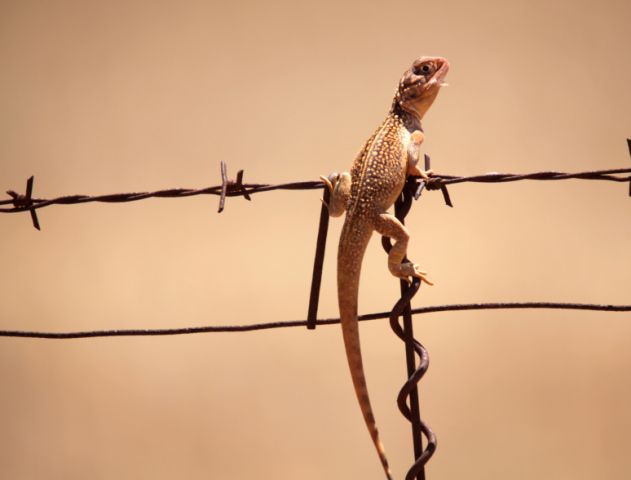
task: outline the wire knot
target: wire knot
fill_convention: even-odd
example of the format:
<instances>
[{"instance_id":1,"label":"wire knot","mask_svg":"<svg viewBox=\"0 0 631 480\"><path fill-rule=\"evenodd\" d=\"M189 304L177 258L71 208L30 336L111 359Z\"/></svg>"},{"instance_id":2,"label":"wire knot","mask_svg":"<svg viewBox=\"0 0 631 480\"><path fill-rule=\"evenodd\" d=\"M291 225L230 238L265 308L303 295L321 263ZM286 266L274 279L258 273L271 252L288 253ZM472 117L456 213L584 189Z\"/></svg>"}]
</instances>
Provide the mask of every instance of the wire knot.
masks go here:
<instances>
[{"instance_id":1,"label":"wire knot","mask_svg":"<svg viewBox=\"0 0 631 480\"><path fill-rule=\"evenodd\" d=\"M251 197L243 184L243 180L244 170L238 170L236 180L229 180L227 172L227 167L225 162L221 160L220 165L222 182L220 194L218 213L220 213L224 210L225 204L225 199L227 195L233 196L242 195L246 200L251 201Z\"/></svg>"},{"instance_id":2,"label":"wire knot","mask_svg":"<svg viewBox=\"0 0 631 480\"><path fill-rule=\"evenodd\" d=\"M443 178L439 175L434 175L421 179L413 198L417 201L424 189L431 190L441 190L445 204L450 207L453 207L453 205L446 185ZM424 164L426 172L430 170L431 162L429 155L425 154L424 157Z\"/></svg>"},{"instance_id":3,"label":"wire knot","mask_svg":"<svg viewBox=\"0 0 631 480\"><path fill-rule=\"evenodd\" d=\"M244 170L238 170L236 180L228 180L227 185L227 193L235 195L242 195L248 200L252 200L248 192L243 184L243 178Z\"/></svg>"},{"instance_id":4,"label":"wire knot","mask_svg":"<svg viewBox=\"0 0 631 480\"><path fill-rule=\"evenodd\" d=\"M23 208L27 208L32 205L32 199L23 194L20 194L12 190L8 190L6 193L12 198L12 202L11 202L14 207L19 209Z\"/></svg>"},{"instance_id":5,"label":"wire knot","mask_svg":"<svg viewBox=\"0 0 631 480\"><path fill-rule=\"evenodd\" d=\"M425 184L425 188L428 190L440 190L443 186L443 180L441 177L435 176L431 176L426 179L422 179Z\"/></svg>"},{"instance_id":6,"label":"wire knot","mask_svg":"<svg viewBox=\"0 0 631 480\"><path fill-rule=\"evenodd\" d=\"M12 203L15 208L29 210L33 226L38 230L41 230L36 211L33 207L33 201L32 197L34 178L32 175L27 181L25 194L20 194L12 190L7 191L7 193L12 199Z\"/></svg>"}]
</instances>

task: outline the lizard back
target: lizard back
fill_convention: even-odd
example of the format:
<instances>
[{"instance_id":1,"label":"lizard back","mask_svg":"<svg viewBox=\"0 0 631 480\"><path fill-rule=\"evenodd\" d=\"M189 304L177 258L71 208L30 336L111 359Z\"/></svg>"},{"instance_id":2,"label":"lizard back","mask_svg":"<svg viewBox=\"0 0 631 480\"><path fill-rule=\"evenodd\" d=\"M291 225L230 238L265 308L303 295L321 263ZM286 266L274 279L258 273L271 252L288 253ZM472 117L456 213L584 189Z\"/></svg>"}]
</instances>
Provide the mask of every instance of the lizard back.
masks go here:
<instances>
[{"instance_id":1,"label":"lizard back","mask_svg":"<svg viewBox=\"0 0 631 480\"><path fill-rule=\"evenodd\" d=\"M362 150L355 160L350 171L352 180L350 198L348 207L347 218L359 218L382 212L389 208L394 202L402 190L406 178L407 158L407 147L410 135L404 125L403 120L397 115L391 112L367 142Z\"/></svg>"}]
</instances>

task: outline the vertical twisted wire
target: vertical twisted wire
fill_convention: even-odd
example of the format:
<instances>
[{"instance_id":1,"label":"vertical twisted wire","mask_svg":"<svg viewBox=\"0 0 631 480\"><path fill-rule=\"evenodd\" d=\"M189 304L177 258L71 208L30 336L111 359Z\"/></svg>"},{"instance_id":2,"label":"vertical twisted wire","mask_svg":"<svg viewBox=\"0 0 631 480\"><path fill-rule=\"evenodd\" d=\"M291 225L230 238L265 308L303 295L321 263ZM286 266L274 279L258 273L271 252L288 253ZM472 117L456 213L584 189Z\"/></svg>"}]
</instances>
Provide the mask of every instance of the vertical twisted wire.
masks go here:
<instances>
[{"instance_id":1,"label":"vertical twisted wire","mask_svg":"<svg viewBox=\"0 0 631 480\"><path fill-rule=\"evenodd\" d=\"M401 297L394 306L389 317L391 328L398 337L405 342L408 380L403 385L397 397L397 402L399 409L405 418L411 423L413 439L415 461L406 475L406 480L425 480L425 474L424 467L434 453L437 443L435 435L429 426L422 421L420 414L419 398L417 385L426 372L429 366L429 354L422 344L413 337L413 329L410 300L419 291L421 280L415 277L410 285L405 280L401 280ZM412 201L418 188L416 179L409 178L400 197L395 204L395 216L403 223L405 217L410 210ZM382 244L387 253L391 247L390 239L382 236ZM403 326L399 321L399 317L403 317ZM427 446L423 447L423 437ZM419 360L417 365L415 354Z\"/></svg>"}]
</instances>

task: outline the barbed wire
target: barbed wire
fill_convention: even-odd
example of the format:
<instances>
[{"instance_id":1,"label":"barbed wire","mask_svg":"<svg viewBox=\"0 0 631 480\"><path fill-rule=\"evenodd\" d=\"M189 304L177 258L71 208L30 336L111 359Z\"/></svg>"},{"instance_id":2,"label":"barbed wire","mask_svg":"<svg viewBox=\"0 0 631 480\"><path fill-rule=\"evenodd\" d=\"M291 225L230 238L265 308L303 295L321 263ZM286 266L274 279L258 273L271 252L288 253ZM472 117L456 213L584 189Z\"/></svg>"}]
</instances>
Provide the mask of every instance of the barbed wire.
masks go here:
<instances>
[{"instance_id":1,"label":"barbed wire","mask_svg":"<svg viewBox=\"0 0 631 480\"><path fill-rule=\"evenodd\" d=\"M6 191L10 198L0 201L0 205L13 205L9 207L0 207L0 213L9 213L30 212L34 228L41 229L36 210L53 205L70 205L94 202L109 203L121 203L138 201L150 198L179 198L203 195L216 195L220 197L218 212L223 212L226 197L242 196L250 201L253 194L277 190L312 190L324 188L321 181L301 181L277 184L255 183L243 183L243 170L238 171L236 180L228 179L226 163L221 161L222 184L198 189L182 188L173 188L147 192L135 192L94 195L73 194L49 199L33 198L33 190L34 176L30 177L27 181L25 194L20 194L13 190ZM544 181L576 179L629 183L629 193L631 197L631 167L570 173L554 171L545 171L523 174L501 173L495 172L470 176L458 176L437 173L424 182L421 188L432 190L441 190L447 205L453 206L446 186L467 182L482 183L501 183L527 180ZM629 140L629 147L631 152L631 140Z\"/></svg>"},{"instance_id":2,"label":"barbed wire","mask_svg":"<svg viewBox=\"0 0 631 480\"><path fill-rule=\"evenodd\" d=\"M0 205L14 205L8 208L0 208L0 213L15 213L27 211L33 209L39 209L52 205L67 205L93 202L114 203L132 202L152 198L179 198L203 195L217 195L221 197L223 184L198 189L180 188L172 188L149 192L134 192L97 195L87 195L77 194L58 197L51 199L29 198L12 190L6 192L13 198L0 200ZM631 182L631 168L613 169L570 173L553 171L547 171L522 174L500 173L494 172L471 176L459 176L436 173L428 180L427 189L440 189L442 185L452 185L466 182L487 183L496 183L511 182L523 180L563 180L570 179L593 180L620 182ZM225 197L230 197L248 195L276 190L309 190L320 189L324 186L321 181L301 181L278 184L252 183L246 184L228 180Z\"/></svg>"},{"instance_id":3,"label":"barbed wire","mask_svg":"<svg viewBox=\"0 0 631 480\"><path fill-rule=\"evenodd\" d=\"M0 330L0 337L10 337L52 339L73 339L103 337L146 336L167 336L210 333L227 333L248 332L281 328L304 327L308 325L307 319L286 321L270 322L245 325L226 325L183 327L158 329L119 329L97 330L66 332L53 332L14 330ZM491 302L485 303L451 304L428 306L411 309L413 315L453 311L490 310L505 309L557 309L620 312L631 312L631 305L548 302ZM392 312L379 312L358 316L359 321L369 321L389 318ZM317 319L316 324L320 326L339 324L340 318Z\"/></svg>"}]
</instances>

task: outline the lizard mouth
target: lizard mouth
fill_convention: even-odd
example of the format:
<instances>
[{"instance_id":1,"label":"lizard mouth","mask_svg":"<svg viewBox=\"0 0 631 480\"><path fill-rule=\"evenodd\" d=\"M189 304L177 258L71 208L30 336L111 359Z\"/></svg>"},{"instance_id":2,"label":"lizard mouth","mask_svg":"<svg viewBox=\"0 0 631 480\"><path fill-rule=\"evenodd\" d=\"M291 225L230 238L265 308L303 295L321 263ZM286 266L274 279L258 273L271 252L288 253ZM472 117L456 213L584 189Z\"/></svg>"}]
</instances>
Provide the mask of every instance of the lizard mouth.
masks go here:
<instances>
[{"instance_id":1,"label":"lizard mouth","mask_svg":"<svg viewBox=\"0 0 631 480\"><path fill-rule=\"evenodd\" d=\"M431 79L430 79L429 83L437 83L439 87L447 86L444 80L449 70L449 63L446 59L442 58L436 58L436 61L438 68Z\"/></svg>"}]
</instances>

